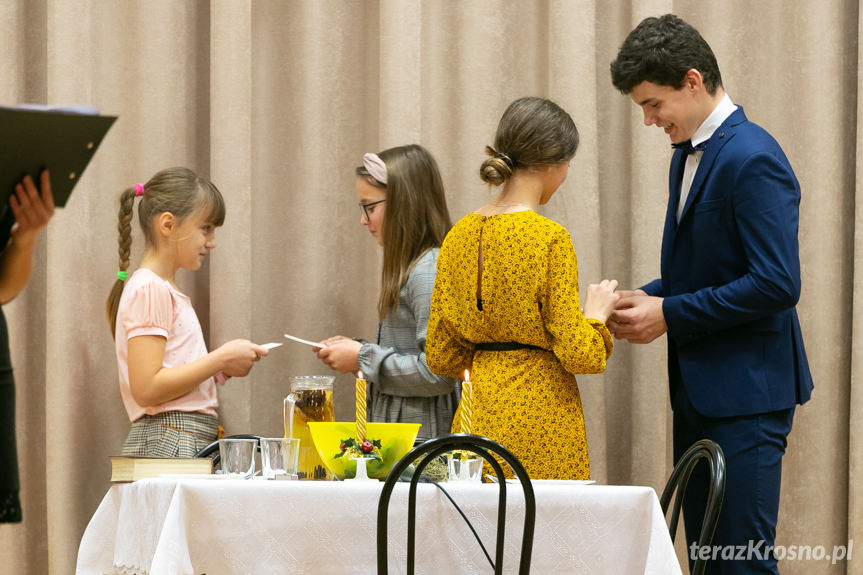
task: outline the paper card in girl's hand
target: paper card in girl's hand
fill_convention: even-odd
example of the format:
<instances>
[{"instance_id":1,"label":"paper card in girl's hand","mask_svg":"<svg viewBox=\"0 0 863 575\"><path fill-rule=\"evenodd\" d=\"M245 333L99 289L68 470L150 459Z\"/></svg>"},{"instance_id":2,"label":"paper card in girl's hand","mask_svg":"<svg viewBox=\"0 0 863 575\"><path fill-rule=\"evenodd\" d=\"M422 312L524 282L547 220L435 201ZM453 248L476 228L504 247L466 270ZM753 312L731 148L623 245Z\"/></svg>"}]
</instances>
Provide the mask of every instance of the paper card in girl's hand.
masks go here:
<instances>
[{"instance_id":1,"label":"paper card in girl's hand","mask_svg":"<svg viewBox=\"0 0 863 575\"><path fill-rule=\"evenodd\" d=\"M288 334L284 334L284 337L296 342L315 347L320 348L326 348L326 345L319 342L316 342L296 337Z\"/></svg>"}]
</instances>

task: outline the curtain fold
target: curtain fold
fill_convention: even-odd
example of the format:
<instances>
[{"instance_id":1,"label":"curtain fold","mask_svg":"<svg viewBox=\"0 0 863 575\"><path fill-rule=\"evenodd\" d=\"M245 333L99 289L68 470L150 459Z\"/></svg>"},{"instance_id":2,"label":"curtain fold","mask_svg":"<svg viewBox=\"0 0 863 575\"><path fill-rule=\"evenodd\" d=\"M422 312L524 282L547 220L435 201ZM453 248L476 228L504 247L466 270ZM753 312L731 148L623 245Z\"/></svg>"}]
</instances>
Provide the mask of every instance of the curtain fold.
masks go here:
<instances>
[{"instance_id":1,"label":"curtain fold","mask_svg":"<svg viewBox=\"0 0 863 575\"><path fill-rule=\"evenodd\" d=\"M863 43L858 41L863 33L863 19L858 5L856 24L857 47L856 54L856 81L853 86L855 106L847 112L855 120L849 123L856 133L851 147L854 151L854 183L848 190L853 199L854 228L853 233L853 280L850 287L851 295L851 312L852 329L850 341L850 372L848 380L849 400L848 428L847 433L849 444L847 459L849 463L847 500L847 537L848 541L863 540L863 490L859 487L863 482L863 410L863 328L863 307L859 302L863 301L863 251L863 234L858 230L859 222L863 222L863 126L858 122L863 115L863 100L860 96L863 91ZM863 575L863 561L849 562L847 575Z\"/></svg>"},{"instance_id":2,"label":"curtain fold","mask_svg":"<svg viewBox=\"0 0 863 575\"><path fill-rule=\"evenodd\" d=\"M185 165L212 179L227 199L227 218L203 270L178 274L179 286L192 297L211 349L234 338L282 342L284 332L315 340L338 334L375 339L382 252L361 224L353 185L362 154L412 142L426 146L439 162L453 221L483 204L490 194L476 175L504 108L524 94L551 97L573 115L582 139L567 180L542 213L568 227L578 256L581 290L607 276L632 289L657 277L671 150L662 131L644 126L641 111L611 86L609 64L627 33L645 16L674 11L699 29L716 52L728 95L782 144L802 185L799 238L804 289L798 307L815 383L813 400L798 409L785 458L777 544L835 547L863 537L860 364L863 360L862 297L863 238L861 91L860 0L780 2L635 0L435 1L410 0L321 1L212 0L208 2L73 0L11 0L0 3L4 50L0 52L0 103L90 104L118 118L69 200L39 239L33 278L24 292L6 306L17 387L17 426L25 522L0 526L0 562L11 573L69 573L87 522L110 485L108 456L118 453L129 426L119 395L113 344L104 317L104 302L117 270L117 201L120 191L168 166ZM662 486L671 470L670 421L664 338L644 347L618 342L605 374L578 377L585 409L593 477L602 483ZM282 406L289 375L331 373L307 347L286 343L257 364L248 378L234 378L220 392L220 418L228 433L282 434ZM787 575L821 572L863 575L863 559L785 561L779 565ZM336 378L336 416L352 417L353 378L347 373ZM133 223L133 267L140 259L144 239Z\"/></svg>"},{"instance_id":3,"label":"curtain fold","mask_svg":"<svg viewBox=\"0 0 863 575\"><path fill-rule=\"evenodd\" d=\"M209 60L210 64L209 101L210 117L218 120L209 122L210 164L210 177L224 195L226 202L226 225L217 232L217 249L213 250L209 268L210 310L232 310L228 313L208 313L210 324L209 350L237 338L253 339L254 309L250 278L254 278L253 255L255 250L253 230L253 177L254 173L252 136L253 124L253 54L252 1L212 0L210 4L210 27ZM229 434L253 432L252 388L236 380L230 380L220 391L220 403L232 406L229 411L222 411L221 423ZM230 274L218 273L218 270L233 270Z\"/></svg>"}]
</instances>

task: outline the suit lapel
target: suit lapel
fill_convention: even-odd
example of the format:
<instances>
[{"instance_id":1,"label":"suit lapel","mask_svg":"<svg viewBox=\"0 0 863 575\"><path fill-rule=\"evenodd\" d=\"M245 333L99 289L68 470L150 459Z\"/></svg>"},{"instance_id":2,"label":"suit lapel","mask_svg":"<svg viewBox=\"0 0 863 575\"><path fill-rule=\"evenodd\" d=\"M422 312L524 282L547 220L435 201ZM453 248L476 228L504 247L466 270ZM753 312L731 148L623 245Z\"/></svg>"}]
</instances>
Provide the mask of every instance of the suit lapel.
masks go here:
<instances>
[{"instance_id":1,"label":"suit lapel","mask_svg":"<svg viewBox=\"0 0 863 575\"><path fill-rule=\"evenodd\" d=\"M670 254L676 236L677 226L676 214L679 198L679 194L685 159L685 154L680 150L675 150L672 157L669 170L669 197L664 230L662 238L661 255L661 273L664 278L668 276L666 267L670 261Z\"/></svg>"},{"instance_id":2,"label":"suit lapel","mask_svg":"<svg viewBox=\"0 0 863 575\"><path fill-rule=\"evenodd\" d=\"M672 157L669 173L669 198L666 225L670 225L672 230L675 230L677 226L676 217L679 201L681 184L685 166L686 155L681 150L675 150Z\"/></svg>"},{"instance_id":3,"label":"suit lapel","mask_svg":"<svg viewBox=\"0 0 863 575\"><path fill-rule=\"evenodd\" d=\"M735 136L735 127L746 120L742 107L738 107L716 130L708 141L700 161L683 209L680 219L681 223L687 216L700 193L716 159L724 145ZM677 183L679 192L680 179ZM674 154L677 160L678 154Z\"/></svg>"}]
</instances>

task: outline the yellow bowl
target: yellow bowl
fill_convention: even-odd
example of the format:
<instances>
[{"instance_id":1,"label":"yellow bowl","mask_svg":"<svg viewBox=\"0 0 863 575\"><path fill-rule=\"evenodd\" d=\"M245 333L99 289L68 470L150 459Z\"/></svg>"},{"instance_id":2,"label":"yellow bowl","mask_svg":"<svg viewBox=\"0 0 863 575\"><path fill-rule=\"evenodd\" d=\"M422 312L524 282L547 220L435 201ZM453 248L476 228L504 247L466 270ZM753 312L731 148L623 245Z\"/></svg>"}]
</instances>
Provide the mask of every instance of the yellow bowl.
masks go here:
<instances>
[{"instance_id":1,"label":"yellow bowl","mask_svg":"<svg viewBox=\"0 0 863 575\"><path fill-rule=\"evenodd\" d=\"M396 423L368 422L366 428L366 438L370 440L381 440L381 461L367 461L367 473L370 478L385 479L392 467L412 448L421 425L417 423ZM335 458L340 452L340 444L343 440L356 437L356 422L309 422L308 424L312 439L318 454L330 472L340 480L354 478L356 471L356 461L344 456Z\"/></svg>"}]
</instances>

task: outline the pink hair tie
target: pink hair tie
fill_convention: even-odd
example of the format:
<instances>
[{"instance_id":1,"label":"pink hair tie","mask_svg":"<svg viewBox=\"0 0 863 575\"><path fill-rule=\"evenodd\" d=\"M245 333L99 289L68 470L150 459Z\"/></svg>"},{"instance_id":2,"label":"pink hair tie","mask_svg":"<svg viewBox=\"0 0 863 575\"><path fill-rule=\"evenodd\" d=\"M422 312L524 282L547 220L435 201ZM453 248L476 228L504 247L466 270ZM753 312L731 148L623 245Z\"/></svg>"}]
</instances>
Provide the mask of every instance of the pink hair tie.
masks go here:
<instances>
[{"instance_id":1,"label":"pink hair tie","mask_svg":"<svg viewBox=\"0 0 863 575\"><path fill-rule=\"evenodd\" d=\"M385 164L376 153L366 153L363 157L363 166L375 180L385 185L387 184L387 169Z\"/></svg>"},{"instance_id":2,"label":"pink hair tie","mask_svg":"<svg viewBox=\"0 0 863 575\"><path fill-rule=\"evenodd\" d=\"M137 183L136 183L134 187L134 194L136 197L141 196L144 194L145 189L143 184Z\"/></svg>"}]
</instances>

